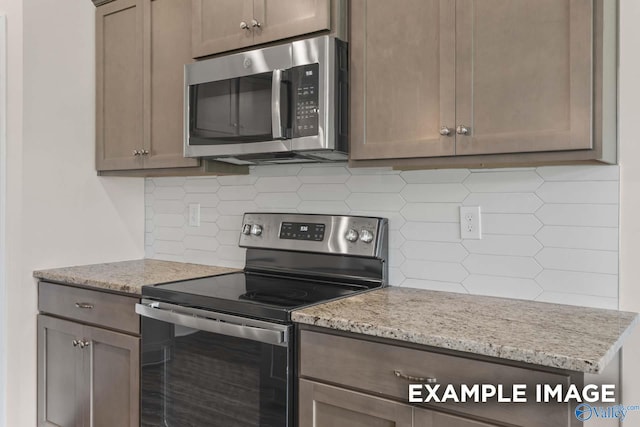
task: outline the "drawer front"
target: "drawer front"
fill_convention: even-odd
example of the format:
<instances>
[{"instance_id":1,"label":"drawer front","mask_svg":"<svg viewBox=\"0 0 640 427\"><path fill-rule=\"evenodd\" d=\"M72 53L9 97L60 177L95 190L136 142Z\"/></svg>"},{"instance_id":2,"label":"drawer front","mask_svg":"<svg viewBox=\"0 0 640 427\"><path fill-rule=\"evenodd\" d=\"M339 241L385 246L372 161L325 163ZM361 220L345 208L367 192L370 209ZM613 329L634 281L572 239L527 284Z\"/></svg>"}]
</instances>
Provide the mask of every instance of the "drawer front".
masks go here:
<instances>
[{"instance_id":1,"label":"drawer front","mask_svg":"<svg viewBox=\"0 0 640 427\"><path fill-rule=\"evenodd\" d=\"M511 384L526 384L529 392L528 403L496 403L493 397L486 403L457 403L449 401L445 403L428 403L428 406L521 426L535 427L568 425L572 416L569 404L535 404L535 384L562 384L566 386L570 383L570 376L556 374L436 353L428 351L310 331L302 330L300 337L300 376L315 379L393 398L408 402L408 384L425 384L432 379L441 385L441 390L450 384L455 386L481 384L504 385L505 396L511 396ZM424 392L422 398L428 395ZM437 394L442 396L442 391Z\"/></svg>"},{"instance_id":2,"label":"drawer front","mask_svg":"<svg viewBox=\"0 0 640 427\"><path fill-rule=\"evenodd\" d=\"M39 311L82 322L89 323L134 334L140 334L140 322L139 317L135 312L135 305L139 298L111 294L103 292L69 286L55 284L41 281L39 285L39 294L38 305Z\"/></svg>"}]
</instances>

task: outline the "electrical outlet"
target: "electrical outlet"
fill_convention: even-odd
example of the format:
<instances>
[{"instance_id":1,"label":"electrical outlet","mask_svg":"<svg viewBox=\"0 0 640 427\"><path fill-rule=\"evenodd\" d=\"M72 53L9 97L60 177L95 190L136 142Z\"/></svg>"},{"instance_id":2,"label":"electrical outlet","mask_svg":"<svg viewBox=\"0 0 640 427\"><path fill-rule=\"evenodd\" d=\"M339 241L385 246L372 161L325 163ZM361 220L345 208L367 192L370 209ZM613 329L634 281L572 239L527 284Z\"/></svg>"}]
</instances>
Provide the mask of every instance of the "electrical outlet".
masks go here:
<instances>
[{"instance_id":1,"label":"electrical outlet","mask_svg":"<svg viewBox=\"0 0 640 427\"><path fill-rule=\"evenodd\" d=\"M195 227L199 227L200 225L200 204L190 204L188 205L189 211L189 216L188 223L189 221L189 226Z\"/></svg>"},{"instance_id":2,"label":"electrical outlet","mask_svg":"<svg viewBox=\"0 0 640 427\"><path fill-rule=\"evenodd\" d=\"M460 206L460 221L461 239L482 239L481 226L481 210L480 206Z\"/></svg>"}]
</instances>

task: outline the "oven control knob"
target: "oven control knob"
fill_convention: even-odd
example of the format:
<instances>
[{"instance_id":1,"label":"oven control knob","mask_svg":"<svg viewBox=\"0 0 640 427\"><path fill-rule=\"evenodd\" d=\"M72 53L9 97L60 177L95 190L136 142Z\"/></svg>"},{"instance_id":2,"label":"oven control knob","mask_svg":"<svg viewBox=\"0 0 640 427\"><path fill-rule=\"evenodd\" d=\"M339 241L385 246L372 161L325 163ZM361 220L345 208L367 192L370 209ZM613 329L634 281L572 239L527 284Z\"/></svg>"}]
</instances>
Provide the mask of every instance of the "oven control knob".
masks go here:
<instances>
[{"instance_id":1,"label":"oven control knob","mask_svg":"<svg viewBox=\"0 0 640 427\"><path fill-rule=\"evenodd\" d=\"M366 243L368 243L372 242L373 238L373 234L371 231L364 229L360 231L360 240Z\"/></svg>"},{"instance_id":2,"label":"oven control knob","mask_svg":"<svg viewBox=\"0 0 640 427\"><path fill-rule=\"evenodd\" d=\"M350 242L355 242L357 241L359 236L357 231L353 229L349 229L346 233L345 235L345 239Z\"/></svg>"},{"instance_id":3,"label":"oven control knob","mask_svg":"<svg viewBox=\"0 0 640 427\"><path fill-rule=\"evenodd\" d=\"M255 236L257 236L261 235L263 230L262 226L257 224L253 224L251 227L251 229L250 233Z\"/></svg>"}]
</instances>

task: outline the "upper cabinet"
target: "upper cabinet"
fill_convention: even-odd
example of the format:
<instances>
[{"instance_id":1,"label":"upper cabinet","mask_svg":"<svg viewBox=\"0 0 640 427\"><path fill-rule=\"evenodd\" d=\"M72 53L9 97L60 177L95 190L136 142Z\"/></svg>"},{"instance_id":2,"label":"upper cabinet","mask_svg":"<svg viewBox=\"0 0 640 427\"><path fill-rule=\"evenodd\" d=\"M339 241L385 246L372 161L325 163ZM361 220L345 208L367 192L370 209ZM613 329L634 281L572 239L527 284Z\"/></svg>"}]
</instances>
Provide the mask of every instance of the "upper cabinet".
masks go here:
<instances>
[{"instance_id":1,"label":"upper cabinet","mask_svg":"<svg viewBox=\"0 0 640 427\"><path fill-rule=\"evenodd\" d=\"M214 171L211 166L217 164L183 156L184 132L184 64L191 62L191 0L116 0L99 6L96 10L96 168L102 174L154 175L197 174L224 172L244 172L241 168L225 165Z\"/></svg>"},{"instance_id":2,"label":"upper cabinet","mask_svg":"<svg viewBox=\"0 0 640 427\"><path fill-rule=\"evenodd\" d=\"M383 0L351 0L351 158L354 165L390 164L396 166L443 166L587 160L615 161L615 99L615 3L601 0L544 0L533 2L509 0L406 0L401 8Z\"/></svg>"},{"instance_id":3,"label":"upper cabinet","mask_svg":"<svg viewBox=\"0 0 640 427\"><path fill-rule=\"evenodd\" d=\"M337 29L339 18L332 26L332 10L335 10L334 16L345 19L344 0L208 0L192 0L192 55L196 58L255 45L316 32Z\"/></svg>"}]
</instances>

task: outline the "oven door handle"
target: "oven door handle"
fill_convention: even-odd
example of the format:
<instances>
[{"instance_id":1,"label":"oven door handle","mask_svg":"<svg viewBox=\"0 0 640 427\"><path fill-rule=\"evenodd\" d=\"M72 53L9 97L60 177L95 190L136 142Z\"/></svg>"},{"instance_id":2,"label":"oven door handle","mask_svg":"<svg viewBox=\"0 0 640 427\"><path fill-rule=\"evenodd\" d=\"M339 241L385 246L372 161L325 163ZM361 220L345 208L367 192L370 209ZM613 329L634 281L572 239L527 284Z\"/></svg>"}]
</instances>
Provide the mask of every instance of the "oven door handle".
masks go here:
<instances>
[{"instance_id":1,"label":"oven door handle","mask_svg":"<svg viewBox=\"0 0 640 427\"><path fill-rule=\"evenodd\" d=\"M206 318L200 316L178 313L173 311L141 304L136 304L135 309L136 313L144 317L190 328L233 337L242 338L254 341L280 346L287 346L287 336L284 331L272 330L259 327L238 324Z\"/></svg>"}]
</instances>

